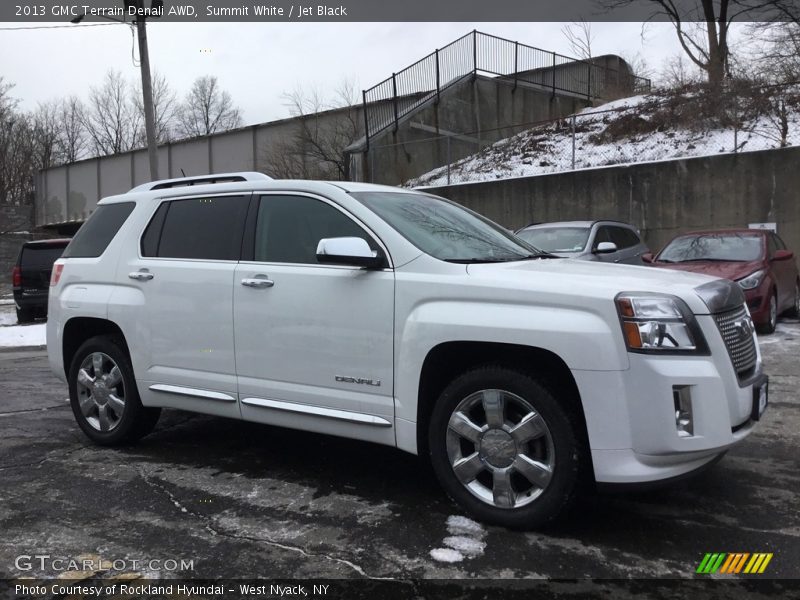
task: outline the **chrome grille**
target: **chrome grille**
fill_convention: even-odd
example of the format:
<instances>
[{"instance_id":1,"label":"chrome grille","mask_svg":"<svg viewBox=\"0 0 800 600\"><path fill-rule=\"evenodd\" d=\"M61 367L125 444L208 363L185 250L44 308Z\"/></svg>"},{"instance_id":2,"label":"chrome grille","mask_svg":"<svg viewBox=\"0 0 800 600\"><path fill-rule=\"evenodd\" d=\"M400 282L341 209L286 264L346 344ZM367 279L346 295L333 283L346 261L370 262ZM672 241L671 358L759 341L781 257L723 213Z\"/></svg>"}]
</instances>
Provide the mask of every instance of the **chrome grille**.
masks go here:
<instances>
[{"instance_id":1,"label":"chrome grille","mask_svg":"<svg viewBox=\"0 0 800 600\"><path fill-rule=\"evenodd\" d=\"M757 356L751 321L744 306L741 306L735 309L713 315L722 336L736 372L740 378L750 376L756 364ZM743 326L743 322L748 322L749 326Z\"/></svg>"}]
</instances>

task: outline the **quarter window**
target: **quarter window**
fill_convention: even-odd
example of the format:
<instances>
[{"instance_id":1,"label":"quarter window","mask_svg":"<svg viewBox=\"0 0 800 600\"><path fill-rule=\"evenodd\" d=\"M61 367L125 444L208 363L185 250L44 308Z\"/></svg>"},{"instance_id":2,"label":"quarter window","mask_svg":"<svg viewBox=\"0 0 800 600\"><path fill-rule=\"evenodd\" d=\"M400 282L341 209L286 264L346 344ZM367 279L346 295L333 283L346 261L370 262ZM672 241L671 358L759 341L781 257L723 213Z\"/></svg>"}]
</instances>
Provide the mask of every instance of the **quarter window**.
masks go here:
<instances>
[{"instance_id":1,"label":"quarter window","mask_svg":"<svg viewBox=\"0 0 800 600\"><path fill-rule=\"evenodd\" d=\"M155 214L142 238L142 256L155 256L165 258L203 259L208 260L238 260L240 255L242 235L249 199L245 196L225 196L221 197L197 198L165 202Z\"/></svg>"},{"instance_id":2,"label":"quarter window","mask_svg":"<svg viewBox=\"0 0 800 600\"><path fill-rule=\"evenodd\" d=\"M82 225L65 250L62 257L69 258L88 257L92 258L99 257L105 250L135 207L135 203L131 202L99 205L86 222Z\"/></svg>"},{"instance_id":3,"label":"quarter window","mask_svg":"<svg viewBox=\"0 0 800 600\"><path fill-rule=\"evenodd\" d=\"M319 241L324 238L347 237L356 237L364 239L372 249L380 251L370 236L348 216L325 202L312 198L300 196L272 196L268 195L261 198L256 225L254 257L254 261L311 264L317 264L316 251Z\"/></svg>"}]
</instances>

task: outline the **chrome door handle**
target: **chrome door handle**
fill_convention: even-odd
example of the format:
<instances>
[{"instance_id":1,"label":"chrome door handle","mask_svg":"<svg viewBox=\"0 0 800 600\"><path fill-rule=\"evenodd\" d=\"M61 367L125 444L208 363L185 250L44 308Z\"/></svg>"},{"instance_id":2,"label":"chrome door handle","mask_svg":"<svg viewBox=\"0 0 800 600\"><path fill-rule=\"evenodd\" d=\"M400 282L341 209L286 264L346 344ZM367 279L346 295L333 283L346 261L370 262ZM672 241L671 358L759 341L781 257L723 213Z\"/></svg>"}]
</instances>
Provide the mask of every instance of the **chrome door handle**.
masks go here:
<instances>
[{"instance_id":1,"label":"chrome door handle","mask_svg":"<svg viewBox=\"0 0 800 600\"><path fill-rule=\"evenodd\" d=\"M241 284L244 286L254 288L268 288L274 286L274 281L264 276L265 277L247 278L241 280Z\"/></svg>"},{"instance_id":2,"label":"chrome door handle","mask_svg":"<svg viewBox=\"0 0 800 600\"><path fill-rule=\"evenodd\" d=\"M128 277L135 280L142 281L152 280L154 278L154 274L146 271L138 271L129 273Z\"/></svg>"}]
</instances>

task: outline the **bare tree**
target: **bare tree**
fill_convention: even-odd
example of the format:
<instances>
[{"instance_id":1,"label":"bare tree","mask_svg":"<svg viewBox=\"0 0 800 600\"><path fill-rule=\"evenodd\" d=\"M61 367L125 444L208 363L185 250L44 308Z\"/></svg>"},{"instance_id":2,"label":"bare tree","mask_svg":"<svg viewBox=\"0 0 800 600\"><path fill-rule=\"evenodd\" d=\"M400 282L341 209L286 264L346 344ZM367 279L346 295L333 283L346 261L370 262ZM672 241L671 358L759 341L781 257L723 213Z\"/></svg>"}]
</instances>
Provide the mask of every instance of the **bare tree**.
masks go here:
<instances>
[{"instance_id":1,"label":"bare tree","mask_svg":"<svg viewBox=\"0 0 800 600\"><path fill-rule=\"evenodd\" d=\"M800 80L800 23L788 21L775 23L753 23L748 26L749 37L758 41L751 50L748 63L756 68L758 78L771 82L791 82Z\"/></svg>"},{"instance_id":2,"label":"bare tree","mask_svg":"<svg viewBox=\"0 0 800 600\"><path fill-rule=\"evenodd\" d=\"M797 22L800 8L796 0L644 0L653 6L651 19L666 17L671 21L675 29L678 41L689 60L704 72L712 88L717 88L731 72L731 50L729 46L729 33L731 24L737 19L751 19L765 21L789 21ZM629 6L643 0L598 0L609 10Z\"/></svg>"},{"instance_id":3,"label":"bare tree","mask_svg":"<svg viewBox=\"0 0 800 600\"><path fill-rule=\"evenodd\" d=\"M59 109L59 118L60 122L59 141L60 153L64 162L68 163L77 161L84 157L87 144L87 136L84 124L85 105L77 96L71 96L62 100Z\"/></svg>"},{"instance_id":4,"label":"bare tree","mask_svg":"<svg viewBox=\"0 0 800 600\"><path fill-rule=\"evenodd\" d=\"M10 95L13 85L0 77L0 203L22 204L31 201L33 189L32 166L34 162L34 152L33 129L30 118L26 115L17 111L17 101Z\"/></svg>"},{"instance_id":5,"label":"bare tree","mask_svg":"<svg viewBox=\"0 0 800 600\"><path fill-rule=\"evenodd\" d=\"M191 137L202 136L239 127L242 123L241 112L234 104L230 93L221 88L217 78L213 76L204 76L196 79L183 104L178 111L178 132L183 137Z\"/></svg>"},{"instance_id":6,"label":"bare tree","mask_svg":"<svg viewBox=\"0 0 800 600\"><path fill-rule=\"evenodd\" d=\"M176 94L170 87L166 77L158 73L154 73L152 80L152 93L157 143L164 143L172 140L177 124L177 119L179 107ZM144 122L144 108L140 82L137 83L134 97L140 121ZM144 131L139 134L141 139L146 139L146 135Z\"/></svg>"},{"instance_id":7,"label":"bare tree","mask_svg":"<svg viewBox=\"0 0 800 600\"><path fill-rule=\"evenodd\" d=\"M106 155L128 151L142 145L141 130L141 117L134 101L132 88L119 72L108 71L102 86L90 88L88 108L84 117L84 124L95 154Z\"/></svg>"},{"instance_id":8,"label":"bare tree","mask_svg":"<svg viewBox=\"0 0 800 600\"><path fill-rule=\"evenodd\" d=\"M348 172L347 158L344 150L363 134L355 84L345 79L336 89L332 100L326 101L318 89L304 90L299 88L290 93L284 95L285 102L295 120L293 134L272 146L263 156L263 169L272 176L282 178L298 178L346 180Z\"/></svg>"},{"instance_id":9,"label":"bare tree","mask_svg":"<svg viewBox=\"0 0 800 600\"><path fill-rule=\"evenodd\" d=\"M702 72L694 64L690 63L681 55L677 54L665 60L658 74L659 84L663 87L671 89L679 89L694 84L699 83L702 77Z\"/></svg>"},{"instance_id":10,"label":"bare tree","mask_svg":"<svg viewBox=\"0 0 800 600\"><path fill-rule=\"evenodd\" d=\"M63 162L59 141L60 137L60 121L59 106L57 101L49 101L38 105L32 116L32 127L35 163L34 168L41 169L47 168Z\"/></svg>"},{"instance_id":11,"label":"bare tree","mask_svg":"<svg viewBox=\"0 0 800 600\"><path fill-rule=\"evenodd\" d=\"M592 46L596 36L592 33L592 24L582 19L579 21L575 22L561 28L562 33L566 38L570 46L572 52L578 59L589 61L593 58Z\"/></svg>"}]
</instances>

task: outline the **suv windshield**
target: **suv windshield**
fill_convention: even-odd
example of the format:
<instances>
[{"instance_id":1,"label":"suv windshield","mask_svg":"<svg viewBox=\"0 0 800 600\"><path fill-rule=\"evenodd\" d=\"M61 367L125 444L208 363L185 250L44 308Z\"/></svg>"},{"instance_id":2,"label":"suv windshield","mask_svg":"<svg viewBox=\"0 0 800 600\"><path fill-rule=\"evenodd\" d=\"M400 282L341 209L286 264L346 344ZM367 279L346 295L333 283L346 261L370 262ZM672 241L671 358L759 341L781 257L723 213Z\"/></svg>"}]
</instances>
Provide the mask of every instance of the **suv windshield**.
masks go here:
<instances>
[{"instance_id":1,"label":"suv windshield","mask_svg":"<svg viewBox=\"0 0 800 600\"><path fill-rule=\"evenodd\" d=\"M520 231L516 234L522 239L538 248L550 252L562 252L566 253L582 251L586 245L590 232L590 228L586 227L538 227Z\"/></svg>"},{"instance_id":2,"label":"suv windshield","mask_svg":"<svg viewBox=\"0 0 800 600\"><path fill-rule=\"evenodd\" d=\"M397 192L357 192L351 194L378 215L419 249L436 258L450 262L497 262L521 260L547 254L523 241L493 222L457 204L435 196Z\"/></svg>"},{"instance_id":3,"label":"suv windshield","mask_svg":"<svg viewBox=\"0 0 800 600\"><path fill-rule=\"evenodd\" d=\"M683 262L709 260L714 261L753 261L761 258L763 250L762 237L758 235L746 234L702 234L679 237L670 242L656 259L661 262Z\"/></svg>"}]
</instances>

